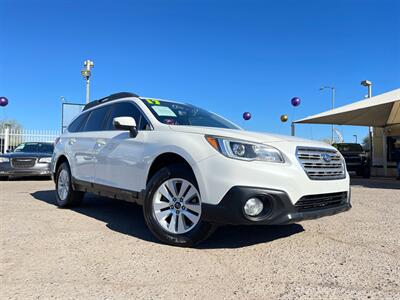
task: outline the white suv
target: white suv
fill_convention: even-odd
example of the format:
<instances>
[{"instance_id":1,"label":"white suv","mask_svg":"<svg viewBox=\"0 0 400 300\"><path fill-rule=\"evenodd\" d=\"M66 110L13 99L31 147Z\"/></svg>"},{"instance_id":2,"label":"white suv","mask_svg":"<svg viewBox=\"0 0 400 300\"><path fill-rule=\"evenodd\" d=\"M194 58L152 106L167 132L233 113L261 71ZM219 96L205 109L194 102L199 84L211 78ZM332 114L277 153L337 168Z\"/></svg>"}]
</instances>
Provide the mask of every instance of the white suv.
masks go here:
<instances>
[{"instance_id":1,"label":"white suv","mask_svg":"<svg viewBox=\"0 0 400 300\"><path fill-rule=\"evenodd\" d=\"M119 93L87 104L82 112L70 125L57 142L52 159L52 170L56 186L57 203L61 207L70 207L80 203L86 191L105 196L137 203L143 206L145 221L154 235L165 243L182 246L191 246L207 238L218 224L285 224L334 214L351 209L349 179L343 158L335 148L323 143L290 137L244 131L233 123L215 114L188 104L140 97L130 93Z\"/></svg>"}]
</instances>

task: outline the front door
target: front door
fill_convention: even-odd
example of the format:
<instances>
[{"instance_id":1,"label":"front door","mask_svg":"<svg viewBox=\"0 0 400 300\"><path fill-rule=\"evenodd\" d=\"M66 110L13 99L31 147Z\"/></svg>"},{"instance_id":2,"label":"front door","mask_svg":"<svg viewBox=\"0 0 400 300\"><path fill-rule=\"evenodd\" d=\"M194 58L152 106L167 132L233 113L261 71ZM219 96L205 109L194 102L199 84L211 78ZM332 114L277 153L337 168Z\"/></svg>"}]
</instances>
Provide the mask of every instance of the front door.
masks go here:
<instances>
[{"instance_id":1,"label":"front door","mask_svg":"<svg viewBox=\"0 0 400 300\"><path fill-rule=\"evenodd\" d=\"M130 191L141 191L145 186L145 167L146 167L144 151L150 132L149 123L133 102L119 102L114 104L108 119L105 129L97 138L94 153L96 162L95 165L95 183L103 185ZM131 138L128 131L115 130L112 122L114 118L128 116L135 119L138 129L138 134L135 138Z\"/></svg>"}]
</instances>

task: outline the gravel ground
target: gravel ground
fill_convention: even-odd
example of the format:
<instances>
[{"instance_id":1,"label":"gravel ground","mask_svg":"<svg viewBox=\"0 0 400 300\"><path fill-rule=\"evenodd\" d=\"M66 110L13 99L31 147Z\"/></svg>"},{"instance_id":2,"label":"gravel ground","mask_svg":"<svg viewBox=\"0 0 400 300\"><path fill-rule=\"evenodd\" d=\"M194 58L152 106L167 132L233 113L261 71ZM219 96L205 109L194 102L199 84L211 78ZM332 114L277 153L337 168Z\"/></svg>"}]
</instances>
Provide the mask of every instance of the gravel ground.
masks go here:
<instances>
[{"instance_id":1,"label":"gravel ground","mask_svg":"<svg viewBox=\"0 0 400 300\"><path fill-rule=\"evenodd\" d=\"M0 182L0 239L1 243L0 288L1 299L61 298L70 299L106 299L163 298L228 299L232 298L253 299L293 298L334 299L400 299L400 182L385 180L360 180L353 180L353 210L334 216L287 226L271 227L238 227L232 226L222 227L207 241L195 249L184 249L160 244L152 237L144 222L141 208L137 205L87 195L83 207L72 210L59 209L54 205L53 182L37 180Z\"/></svg>"}]
</instances>

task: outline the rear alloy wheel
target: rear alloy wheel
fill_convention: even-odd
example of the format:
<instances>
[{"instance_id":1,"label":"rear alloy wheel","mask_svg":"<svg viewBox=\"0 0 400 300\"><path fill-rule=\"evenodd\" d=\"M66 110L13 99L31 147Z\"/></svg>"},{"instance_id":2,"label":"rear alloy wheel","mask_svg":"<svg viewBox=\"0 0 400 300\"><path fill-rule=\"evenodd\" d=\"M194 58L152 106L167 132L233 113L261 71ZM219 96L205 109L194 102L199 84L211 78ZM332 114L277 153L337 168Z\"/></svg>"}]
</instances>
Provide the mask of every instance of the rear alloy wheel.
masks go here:
<instances>
[{"instance_id":1,"label":"rear alloy wheel","mask_svg":"<svg viewBox=\"0 0 400 300\"><path fill-rule=\"evenodd\" d=\"M161 241L171 245L186 247L192 246L202 241L214 232L216 226L202 220L202 202L197 183L191 170L187 167L183 165L178 164L167 166L160 170L152 177L147 186L146 197L143 207L145 219L148 226L152 233Z\"/></svg>"},{"instance_id":2,"label":"rear alloy wheel","mask_svg":"<svg viewBox=\"0 0 400 300\"><path fill-rule=\"evenodd\" d=\"M71 172L68 163L64 162L58 167L56 174L56 199L58 207L69 207L78 206L82 201L84 194L83 192L75 191L73 189L71 179Z\"/></svg>"},{"instance_id":3,"label":"rear alloy wheel","mask_svg":"<svg viewBox=\"0 0 400 300\"><path fill-rule=\"evenodd\" d=\"M59 174L57 185L57 189L58 197L61 199L59 200L65 201L67 198L69 193L70 185L69 175L67 170L66 169L62 169Z\"/></svg>"}]
</instances>

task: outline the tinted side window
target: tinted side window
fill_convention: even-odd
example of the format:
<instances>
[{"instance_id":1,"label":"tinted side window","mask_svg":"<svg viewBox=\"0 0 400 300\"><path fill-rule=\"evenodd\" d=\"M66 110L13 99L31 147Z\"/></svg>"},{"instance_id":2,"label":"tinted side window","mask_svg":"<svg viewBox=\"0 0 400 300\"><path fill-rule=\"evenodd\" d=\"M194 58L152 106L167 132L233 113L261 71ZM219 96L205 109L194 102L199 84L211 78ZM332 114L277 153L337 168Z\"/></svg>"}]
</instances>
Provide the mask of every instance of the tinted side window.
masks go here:
<instances>
[{"instance_id":1,"label":"tinted side window","mask_svg":"<svg viewBox=\"0 0 400 300\"><path fill-rule=\"evenodd\" d=\"M109 110L111 106L107 105L91 111L87 121L83 130L84 131L97 131L104 130L104 122L108 114Z\"/></svg>"},{"instance_id":2,"label":"tinted side window","mask_svg":"<svg viewBox=\"0 0 400 300\"><path fill-rule=\"evenodd\" d=\"M78 132L87 119L88 113L84 113L74 120L68 127L68 131L71 132Z\"/></svg>"},{"instance_id":3,"label":"tinted side window","mask_svg":"<svg viewBox=\"0 0 400 300\"><path fill-rule=\"evenodd\" d=\"M106 130L113 130L115 129L113 125L113 119L117 117L128 116L129 116L135 119L138 129L139 130L145 130L150 128L150 127L147 121L140 111L134 104L127 102L120 102L122 103L118 103L114 104L109 118L106 125Z\"/></svg>"}]
</instances>

